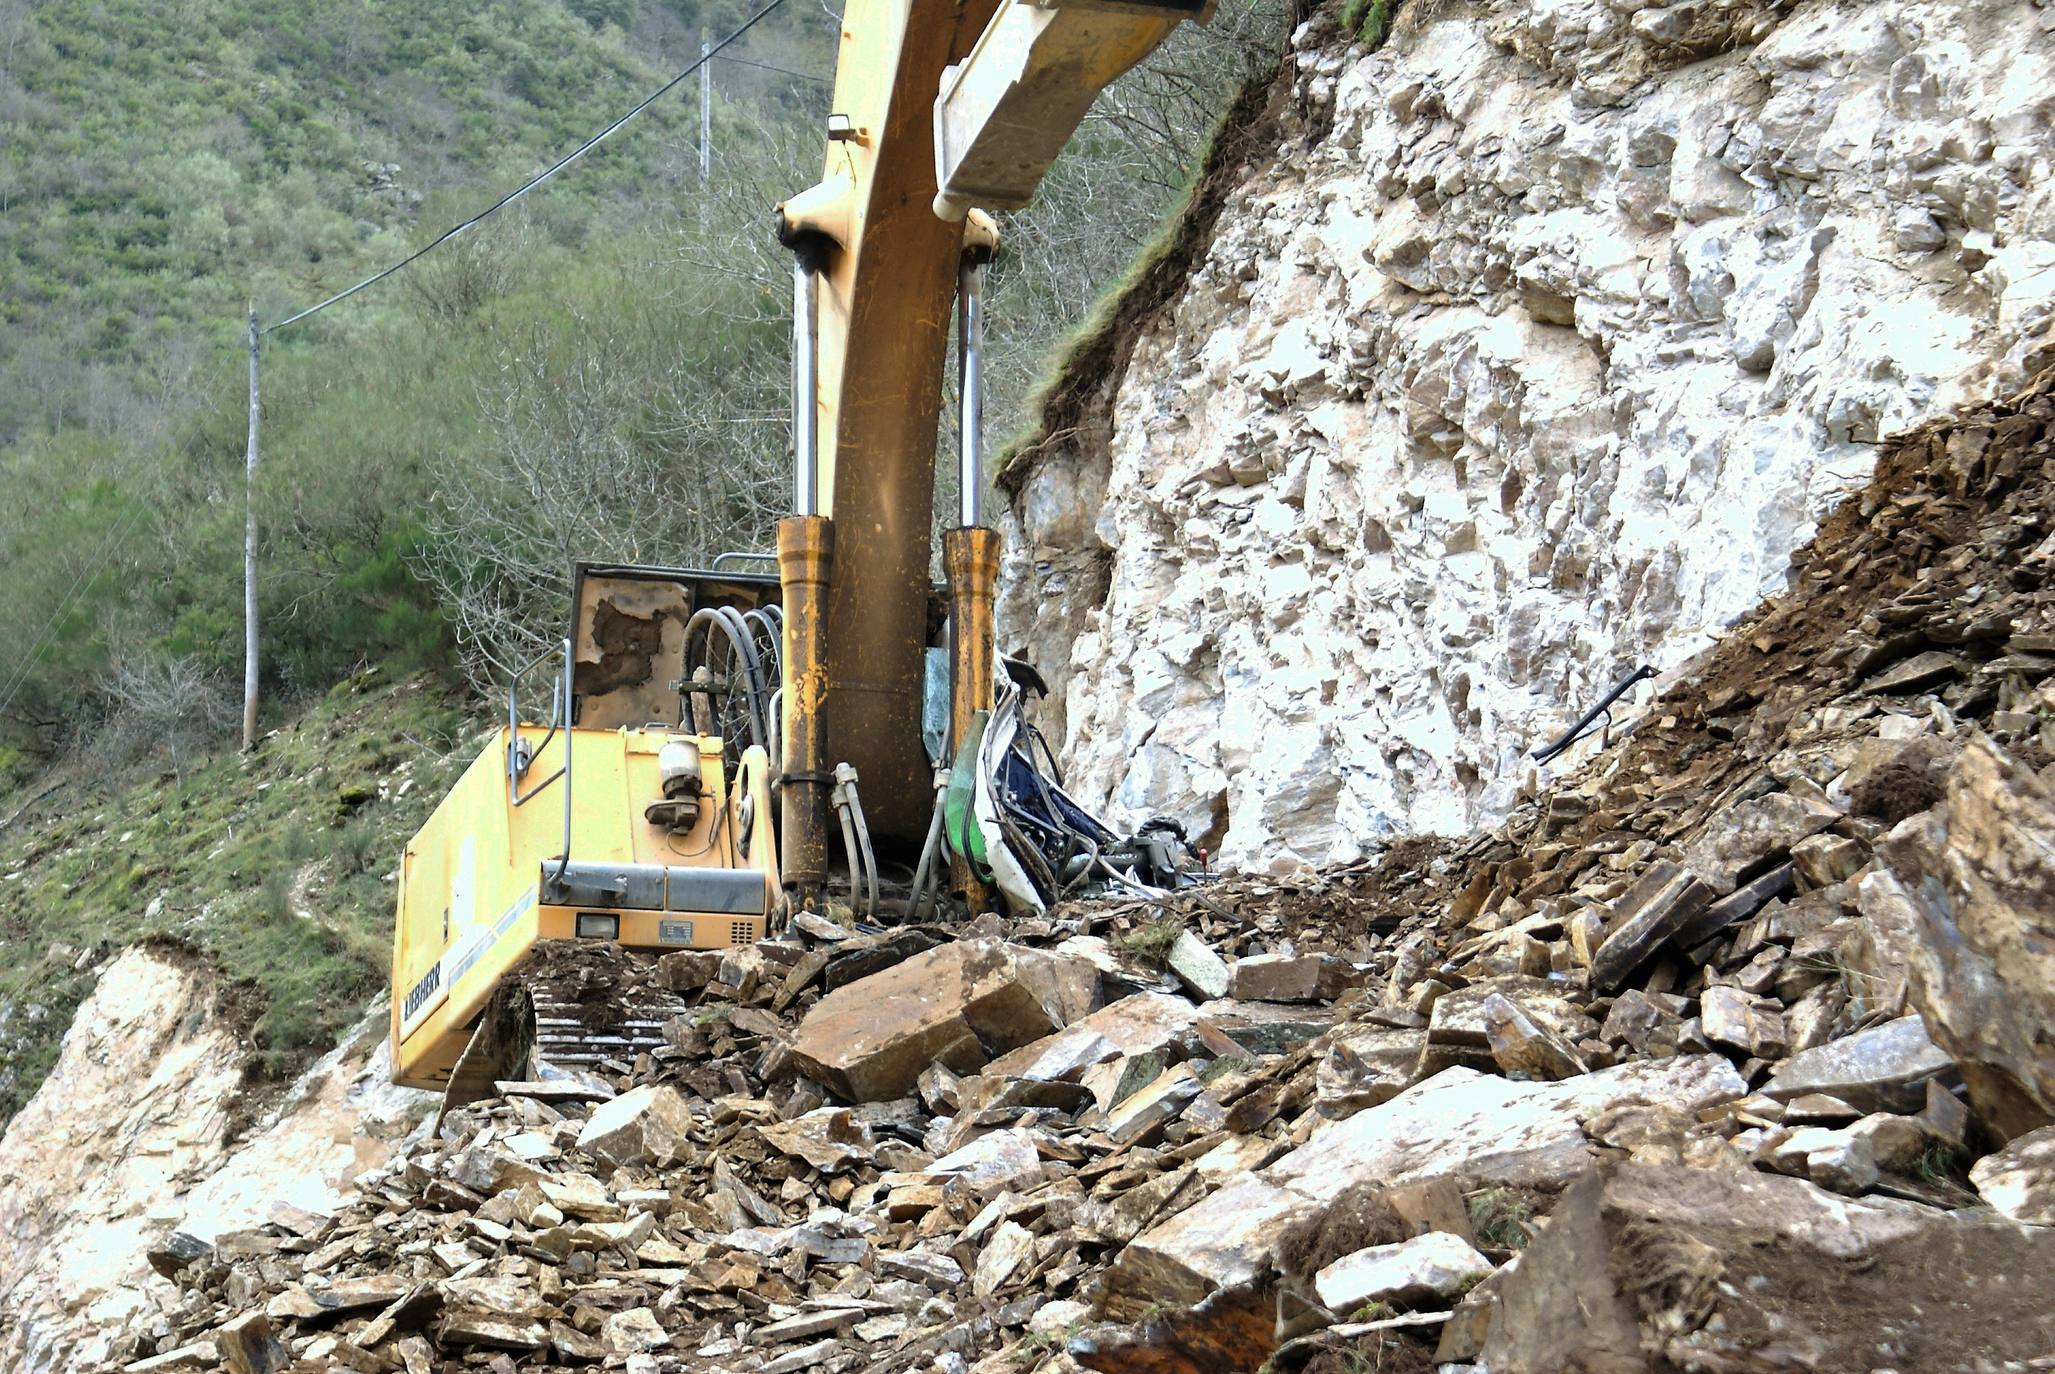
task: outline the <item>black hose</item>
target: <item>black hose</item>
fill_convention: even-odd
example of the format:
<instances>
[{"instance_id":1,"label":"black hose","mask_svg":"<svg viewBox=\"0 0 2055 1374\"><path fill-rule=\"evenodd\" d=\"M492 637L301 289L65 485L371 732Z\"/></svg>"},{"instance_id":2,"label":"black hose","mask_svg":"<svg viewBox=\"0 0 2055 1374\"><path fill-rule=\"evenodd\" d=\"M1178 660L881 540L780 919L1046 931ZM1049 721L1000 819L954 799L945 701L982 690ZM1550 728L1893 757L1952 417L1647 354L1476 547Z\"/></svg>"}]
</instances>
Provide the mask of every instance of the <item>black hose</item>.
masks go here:
<instances>
[{"instance_id":1,"label":"black hose","mask_svg":"<svg viewBox=\"0 0 2055 1374\"><path fill-rule=\"evenodd\" d=\"M1587 729L1600 715L1607 714L1611 705L1637 683L1655 675L1654 667L1644 664L1616 684L1602 699L1556 740L1532 752L1532 757L1538 762L1545 763L1575 743L1587 733Z\"/></svg>"}]
</instances>

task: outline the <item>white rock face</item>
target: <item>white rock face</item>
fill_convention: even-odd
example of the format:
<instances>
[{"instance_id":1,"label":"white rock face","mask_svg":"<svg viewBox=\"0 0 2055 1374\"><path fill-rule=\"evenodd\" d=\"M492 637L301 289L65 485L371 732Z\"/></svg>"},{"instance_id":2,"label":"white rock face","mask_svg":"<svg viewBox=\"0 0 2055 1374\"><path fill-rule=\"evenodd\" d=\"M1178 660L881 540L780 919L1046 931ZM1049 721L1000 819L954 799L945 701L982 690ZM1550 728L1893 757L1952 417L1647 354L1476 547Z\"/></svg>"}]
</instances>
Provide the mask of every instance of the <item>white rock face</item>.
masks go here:
<instances>
[{"instance_id":1,"label":"white rock face","mask_svg":"<svg viewBox=\"0 0 2055 1374\"><path fill-rule=\"evenodd\" d=\"M1787 579L1790 555L1872 467L1870 440L2015 383L2055 354L2055 11L2036 4L1727 0L1663 7L1613 0L1487 0L1437 18L1424 6L1374 55L1310 25L1297 36L1282 146L1236 186L1183 291L1155 315L1067 442L1048 445L1013 500L1001 638L1037 661L1057 689L1048 727L1085 798L1118 814L1179 813L1233 865L1278 867L1346 860L1393 833L1463 833L1499 818L1535 779L1525 758L1638 663L1675 667Z\"/></svg>"},{"instance_id":2,"label":"white rock face","mask_svg":"<svg viewBox=\"0 0 2055 1374\"><path fill-rule=\"evenodd\" d=\"M51 1074L0 1136L0 1370L50 1374L109 1368L117 1335L178 1295L146 1262L147 1248L175 1228L209 1241L224 1231L259 1225L279 1200L316 1212L332 1211L354 1194L350 1179L386 1161L393 1141L415 1127L434 1098L388 1085L382 1001L336 1051L310 1067L268 1120L233 1148L226 1138L242 1089L247 1050L239 1031L217 1012L214 979L185 961L136 945L110 963L75 1017Z\"/></svg>"}]
</instances>

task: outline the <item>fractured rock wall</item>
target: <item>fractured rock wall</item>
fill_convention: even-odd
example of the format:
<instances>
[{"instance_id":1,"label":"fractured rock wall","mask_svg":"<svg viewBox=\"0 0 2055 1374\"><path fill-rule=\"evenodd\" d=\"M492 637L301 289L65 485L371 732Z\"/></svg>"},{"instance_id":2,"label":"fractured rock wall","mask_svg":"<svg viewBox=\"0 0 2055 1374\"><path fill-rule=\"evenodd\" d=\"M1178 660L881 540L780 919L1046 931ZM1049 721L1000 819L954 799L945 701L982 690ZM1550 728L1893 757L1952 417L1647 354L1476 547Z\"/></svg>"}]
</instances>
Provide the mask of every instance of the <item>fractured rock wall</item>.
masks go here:
<instances>
[{"instance_id":1,"label":"fractured rock wall","mask_svg":"<svg viewBox=\"0 0 2055 1374\"><path fill-rule=\"evenodd\" d=\"M248 1048L217 1002L215 979L188 958L138 945L114 958L75 1017L51 1074L0 1136L0 1369L27 1374L58 1374L107 1368L118 1332L150 1325L157 1310L177 1295L146 1263L146 1250L174 1228L212 1242L221 1232L260 1225L278 1200L312 1211L331 1211L353 1194L353 1176L385 1161L393 1141L413 1127L432 1096L389 1087L382 1001L339 1049L314 1064L261 1127L239 1145L228 1138L244 1082Z\"/></svg>"},{"instance_id":2,"label":"fractured rock wall","mask_svg":"<svg viewBox=\"0 0 2055 1374\"><path fill-rule=\"evenodd\" d=\"M1368 54L1318 18L1297 34L1274 100L1281 145L1242 176L1180 292L1143 322L1087 407L1042 442L1012 501L1002 636L1050 675L1057 694L1042 716L1083 798L1121 814L1180 813L1234 865L1350 860L1380 836L1468 832L1501 816L1535 774L1525 757L1641 661L1672 668L1785 581L1790 555L1872 467L1870 440L2016 383L2055 346L2055 9L2015 0L1940 6L1739 0L1661 7L1591 0L1413 1L1383 49Z\"/></svg>"}]
</instances>

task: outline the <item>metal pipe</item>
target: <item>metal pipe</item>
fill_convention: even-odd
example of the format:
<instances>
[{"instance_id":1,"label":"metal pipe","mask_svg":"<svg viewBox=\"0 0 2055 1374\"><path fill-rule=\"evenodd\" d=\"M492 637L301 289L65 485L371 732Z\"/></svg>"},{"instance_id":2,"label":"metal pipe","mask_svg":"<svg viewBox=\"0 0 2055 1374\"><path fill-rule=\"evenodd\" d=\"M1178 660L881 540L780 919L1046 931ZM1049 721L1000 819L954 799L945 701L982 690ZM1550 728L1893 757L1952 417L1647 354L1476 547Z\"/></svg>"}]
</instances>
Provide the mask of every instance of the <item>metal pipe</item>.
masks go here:
<instances>
[{"instance_id":1,"label":"metal pipe","mask_svg":"<svg viewBox=\"0 0 2055 1374\"><path fill-rule=\"evenodd\" d=\"M995 638L994 607L1000 556L999 532L983 527L966 527L943 532L943 564L948 583L951 636L951 736L949 757L955 758L975 728L979 712L990 712L994 699ZM989 897L966 855L954 857L952 876L974 916L986 910Z\"/></svg>"},{"instance_id":2,"label":"metal pipe","mask_svg":"<svg viewBox=\"0 0 2055 1374\"><path fill-rule=\"evenodd\" d=\"M982 298L983 267L977 256L966 252L960 263L958 290L959 447L959 493L961 525L968 528L982 524L983 469L982 424L984 332Z\"/></svg>"},{"instance_id":3,"label":"metal pipe","mask_svg":"<svg viewBox=\"0 0 2055 1374\"><path fill-rule=\"evenodd\" d=\"M860 799L857 770L845 762L837 765L836 778L846 817L852 820L866 876L867 896L866 917L875 920L879 902L879 882L877 865Z\"/></svg>"},{"instance_id":4,"label":"metal pipe","mask_svg":"<svg viewBox=\"0 0 2055 1374\"><path fill-rule=\"evenodd\" d=\"M784 617L780 804L781 871L796 910L815 904L826 877L828 857L828 814L832 777L827 767L828 743L823 715L828 693L825 632L826 607L833 562L833 522L820 516L794 515L782 520L777 528Z\"/></svg>"},{"instance_id":5,"label":"metal pipe","mask_svg":"<svg viewBox=\"0 0 2055 1374\"><path fill-rule=\"evenodd\" d=\"M1640 681L1656 675L1656 670L1651 666L1644 664L1617 683L1603 698L1566 731L1552 742L1533 751L1530 756L1538 762L1545 763L1581 739L1594 720L1606 713L1614 702Z\"/></svg>"},{"instance_id":6,"label":"metal pipe","mask_svg":"<svg viewBox=\"0 0 2055 1374\"><path fill-rule=\"evenodd\" d=\"M810 516L819 515L817 363L818 307L815 273L808 268L805 254L794 255L794 332L792 416L795 471L795 515Z\"/></svg>"},{"instance_id":7,"label":"metal pipe","mask_svg":"<svg viewBox=\"0 0 2055 1374\"><path fill-rule=\"evenodd\" d=\"M850 885L850 908L853 914L859 909L863 878L859 852L848 805L838 789L834 805L839 821Z\"/></svg>"}]
</instances>

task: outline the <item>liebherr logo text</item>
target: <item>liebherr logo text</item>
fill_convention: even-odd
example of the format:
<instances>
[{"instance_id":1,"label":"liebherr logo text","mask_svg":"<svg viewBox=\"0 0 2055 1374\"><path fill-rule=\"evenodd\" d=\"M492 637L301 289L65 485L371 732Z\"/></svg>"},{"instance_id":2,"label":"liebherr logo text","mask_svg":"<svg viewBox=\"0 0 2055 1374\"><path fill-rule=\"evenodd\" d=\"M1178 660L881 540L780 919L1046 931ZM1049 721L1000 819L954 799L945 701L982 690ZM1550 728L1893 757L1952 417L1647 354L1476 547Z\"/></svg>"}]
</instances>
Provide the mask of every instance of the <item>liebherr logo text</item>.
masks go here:
<instances>
[{"instance_id":1,"label":"liebherr logo text","mask_svg":"<svg viewBox=\"0 0 2055 1374\"><path fill-rule=\"evenodd\" d=\"M407 995L403 1005L403 1022L410 1020L421 1007L432 997L439 987L441 976L441 964L439 960Z\"/></svg>"}]
</instances>

